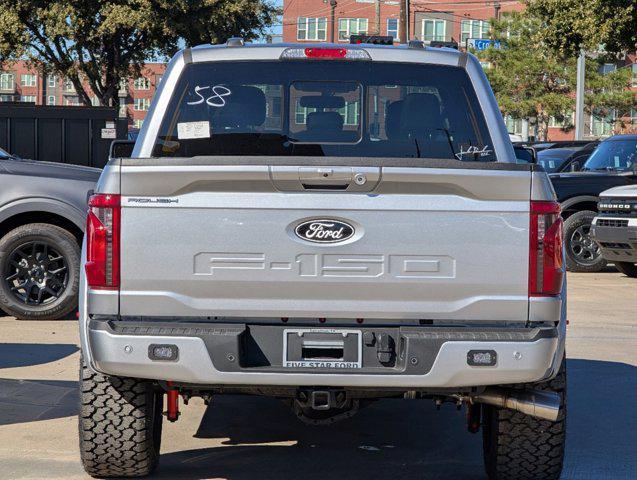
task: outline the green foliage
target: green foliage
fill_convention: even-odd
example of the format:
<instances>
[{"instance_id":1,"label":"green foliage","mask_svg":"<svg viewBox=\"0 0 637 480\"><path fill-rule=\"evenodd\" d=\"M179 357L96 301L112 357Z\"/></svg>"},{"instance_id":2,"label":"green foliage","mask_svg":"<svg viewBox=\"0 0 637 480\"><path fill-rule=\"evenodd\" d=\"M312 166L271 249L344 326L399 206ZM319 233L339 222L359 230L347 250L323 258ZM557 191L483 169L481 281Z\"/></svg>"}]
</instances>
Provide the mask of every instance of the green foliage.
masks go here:
<instances>
[{"instance_id":1,"label":"green foliage","mask_svg":"<svg viewBox=\"0 0 637 480\"><path fill-rule=\"evenodd\" d=\"M540 138L546 138L550 118L554 117L561 122L566 120L566 129L572 128L570 117L575 108L576 72L576 57L564 58L555 50L538 40L539 32L543 31L543 21L528 11L505 14L500 21L493 20L493 38L501 41L502 49L491 48L479 54L480 60L488 64L486 71L503 114L517 119L526 118L536 118ZM603 59L587 59L587 70L585 103L587 112L597 112L614 109L620 112L630 111L630 105L635 105L635 94L628 90L631 78L630 69L623 69L603 75L599 71Z\"/></svg>"},{"instance_id":2,"label":"green foliage","mask_svg":"<svg viewBox=\"0 0 637 480\"><path fill-rule=\"evenodd\" d=\"M120 80L139 74L146 59L174 54L181 40L188 45L222 42L232 36L243 36L248 39L255 38L274 22L280 10L267 1L259 0L111 0L0 0L0 62L25 59L42 72L58 74L69 79L85 103L90 104L90 92L84 88L83 79L89 84L91 90L100 100L101 104L117 106L119 102L117 93Z\"/></svg>"},{"instance_id":3,"label":"green foliage","mask_svg":"<svg viewBox=\"0 0 637 480\"><path fill-rule=\"evenodd\" d=\"M574 56L582 47L588 50L596 51L600 45L604 45L605 50L612 53L617 53L627 50L634 50L637 43L637 0L524 0L531 14L535 15L543 22L543 28L539 33L543 41L564 56Z\"/></svg>"}]
</instances>

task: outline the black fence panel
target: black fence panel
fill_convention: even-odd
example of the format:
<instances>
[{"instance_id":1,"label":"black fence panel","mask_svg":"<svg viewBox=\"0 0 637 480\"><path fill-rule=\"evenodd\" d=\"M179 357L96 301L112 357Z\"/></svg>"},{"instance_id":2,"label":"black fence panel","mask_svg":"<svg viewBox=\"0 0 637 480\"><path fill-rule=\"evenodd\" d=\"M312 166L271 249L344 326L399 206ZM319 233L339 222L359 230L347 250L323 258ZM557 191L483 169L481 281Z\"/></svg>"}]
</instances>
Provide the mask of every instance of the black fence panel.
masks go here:
<instances>
[{"instance_id":1,"label":"black fence panel","mask_svg":"<svg viewBox=\"0 0 637 480\"><path fill-rule=\"evenodd\" d=\"M0 148L20 157L38 160L101 167L107 163L110 143L115 139L127 139L127 120L117 118L117 109L108 107L38 106L32 104L10 103L0 103Z\"/></svg>"}]
</instances>

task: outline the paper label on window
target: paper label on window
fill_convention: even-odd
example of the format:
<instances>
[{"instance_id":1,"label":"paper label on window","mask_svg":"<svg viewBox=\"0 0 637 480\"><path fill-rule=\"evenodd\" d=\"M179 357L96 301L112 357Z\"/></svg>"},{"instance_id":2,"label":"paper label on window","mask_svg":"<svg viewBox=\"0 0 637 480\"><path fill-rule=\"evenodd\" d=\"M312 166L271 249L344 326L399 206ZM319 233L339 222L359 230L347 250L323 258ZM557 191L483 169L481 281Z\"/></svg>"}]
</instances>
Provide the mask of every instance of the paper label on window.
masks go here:
<instances>
[{"instance_id":1,"label":"paper label on window","mask_svg":"<svg viewBox=\"0 0 637 480\"><path fill-rule=\"evenodd\" d=\"M102 128L101 131L101 138L104 139L116 139L116 129L114 128Z\"/></svg>"},{"instance_id":2,"label":"paper label on window","mask_svg":"<svg viewBox=\"0 0 637 480\"><path fill-rule=\"evenodd\" d=\"M185 139L210 138L210 125L209 121L199 121L197 122L183 122L177 124L177 129L178 139Z\"/></svg>"}]
</instances>

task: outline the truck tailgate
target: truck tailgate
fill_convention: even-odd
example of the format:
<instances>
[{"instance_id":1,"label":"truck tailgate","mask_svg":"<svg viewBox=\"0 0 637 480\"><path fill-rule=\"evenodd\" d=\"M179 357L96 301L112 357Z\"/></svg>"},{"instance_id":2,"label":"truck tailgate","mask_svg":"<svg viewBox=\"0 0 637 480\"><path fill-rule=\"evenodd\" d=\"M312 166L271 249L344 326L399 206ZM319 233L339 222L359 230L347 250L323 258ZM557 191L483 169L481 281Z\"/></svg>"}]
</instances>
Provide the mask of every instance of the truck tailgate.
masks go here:
<instances>
[{"instance_id":1,"label":"truck tailgate","mask_svg":"<svg viewBox=\"0 0 637 480\"><path fill-rule=\"evenodd\" d=\"M230 165L162 159L162 163L144 164L143 160L123 160L121 171L121 270L120 315L198 317L299 317L525 321L528 316L528 272L530 169L494 163L495 168L331 167L312 167L253 165ZM344 223L340 241L320 243L298 237L297 226L311 221Z\"/></svg>"}]
</instances>

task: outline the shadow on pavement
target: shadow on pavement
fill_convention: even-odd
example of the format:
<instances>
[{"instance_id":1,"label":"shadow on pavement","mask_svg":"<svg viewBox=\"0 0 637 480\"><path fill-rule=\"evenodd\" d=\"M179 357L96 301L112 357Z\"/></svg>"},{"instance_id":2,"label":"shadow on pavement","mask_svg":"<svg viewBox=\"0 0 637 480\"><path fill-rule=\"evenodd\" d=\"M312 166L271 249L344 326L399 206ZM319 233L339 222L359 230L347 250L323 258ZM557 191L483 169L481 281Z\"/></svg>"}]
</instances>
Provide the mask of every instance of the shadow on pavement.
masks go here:
<instances>
[{"instance_id":1,"label":"shadow on pavement","mask_svg":"<svg viewBox=\"0 0 637 480\"><path fill-rule=\"evenodd\" d=\"M563 478L574 479L637 479L637 418L635 414L634 402L637 391L637 367L622 363L577 359L568 360L568 386L567 453Z\"/></svg>"},{"instance_id":2,"label":"shadow on pavement","mask_svg":"<svg viewBox=\"0 0 637 480\"><path fill-rule=\"evenodd\" d=\"M69 381L22 380L0 379L0 426L5 425L38 421L72 416L77 415L78 407L78 397L77 382Z\"/></svg>"},{"instance_id":3,"label":"shadow on pavement","mask_svg":"<svg viewBox=\"0 0 637 480\"><path fill-rule=\"evenodd\" d=\"M224 446L171 453L162 455L156 478L202 479L219 477L231 479L359 479L413 478L424 479L484 479L482 460L481 435L472 435L466 432L464 414L448 404L438 413L430 401L381 400L364 409L355 417L329 427L310 427L299 422L284 404L274 399L237 396L216 397L202 418L196 437L220 439ZM637 457L634 446L637 441L637 422L633 413L634 394L637 390L637 367L621 363L574 359L568 361L569 407L567 455L563 479L634 479L637 471Z\"/></svg>"},{"instance_id":4,"label":"shadow on pavement","mask_svg":"<svg viewBox=\"0 0 637 480\"><path fill-rule=\"evenodd\" d=\"M77 346L73 344L11 343L0 343L0 369L7 368L23 367L43 364L62 359L73 354L79 350Z\"/></svg>"}]
</instances>

